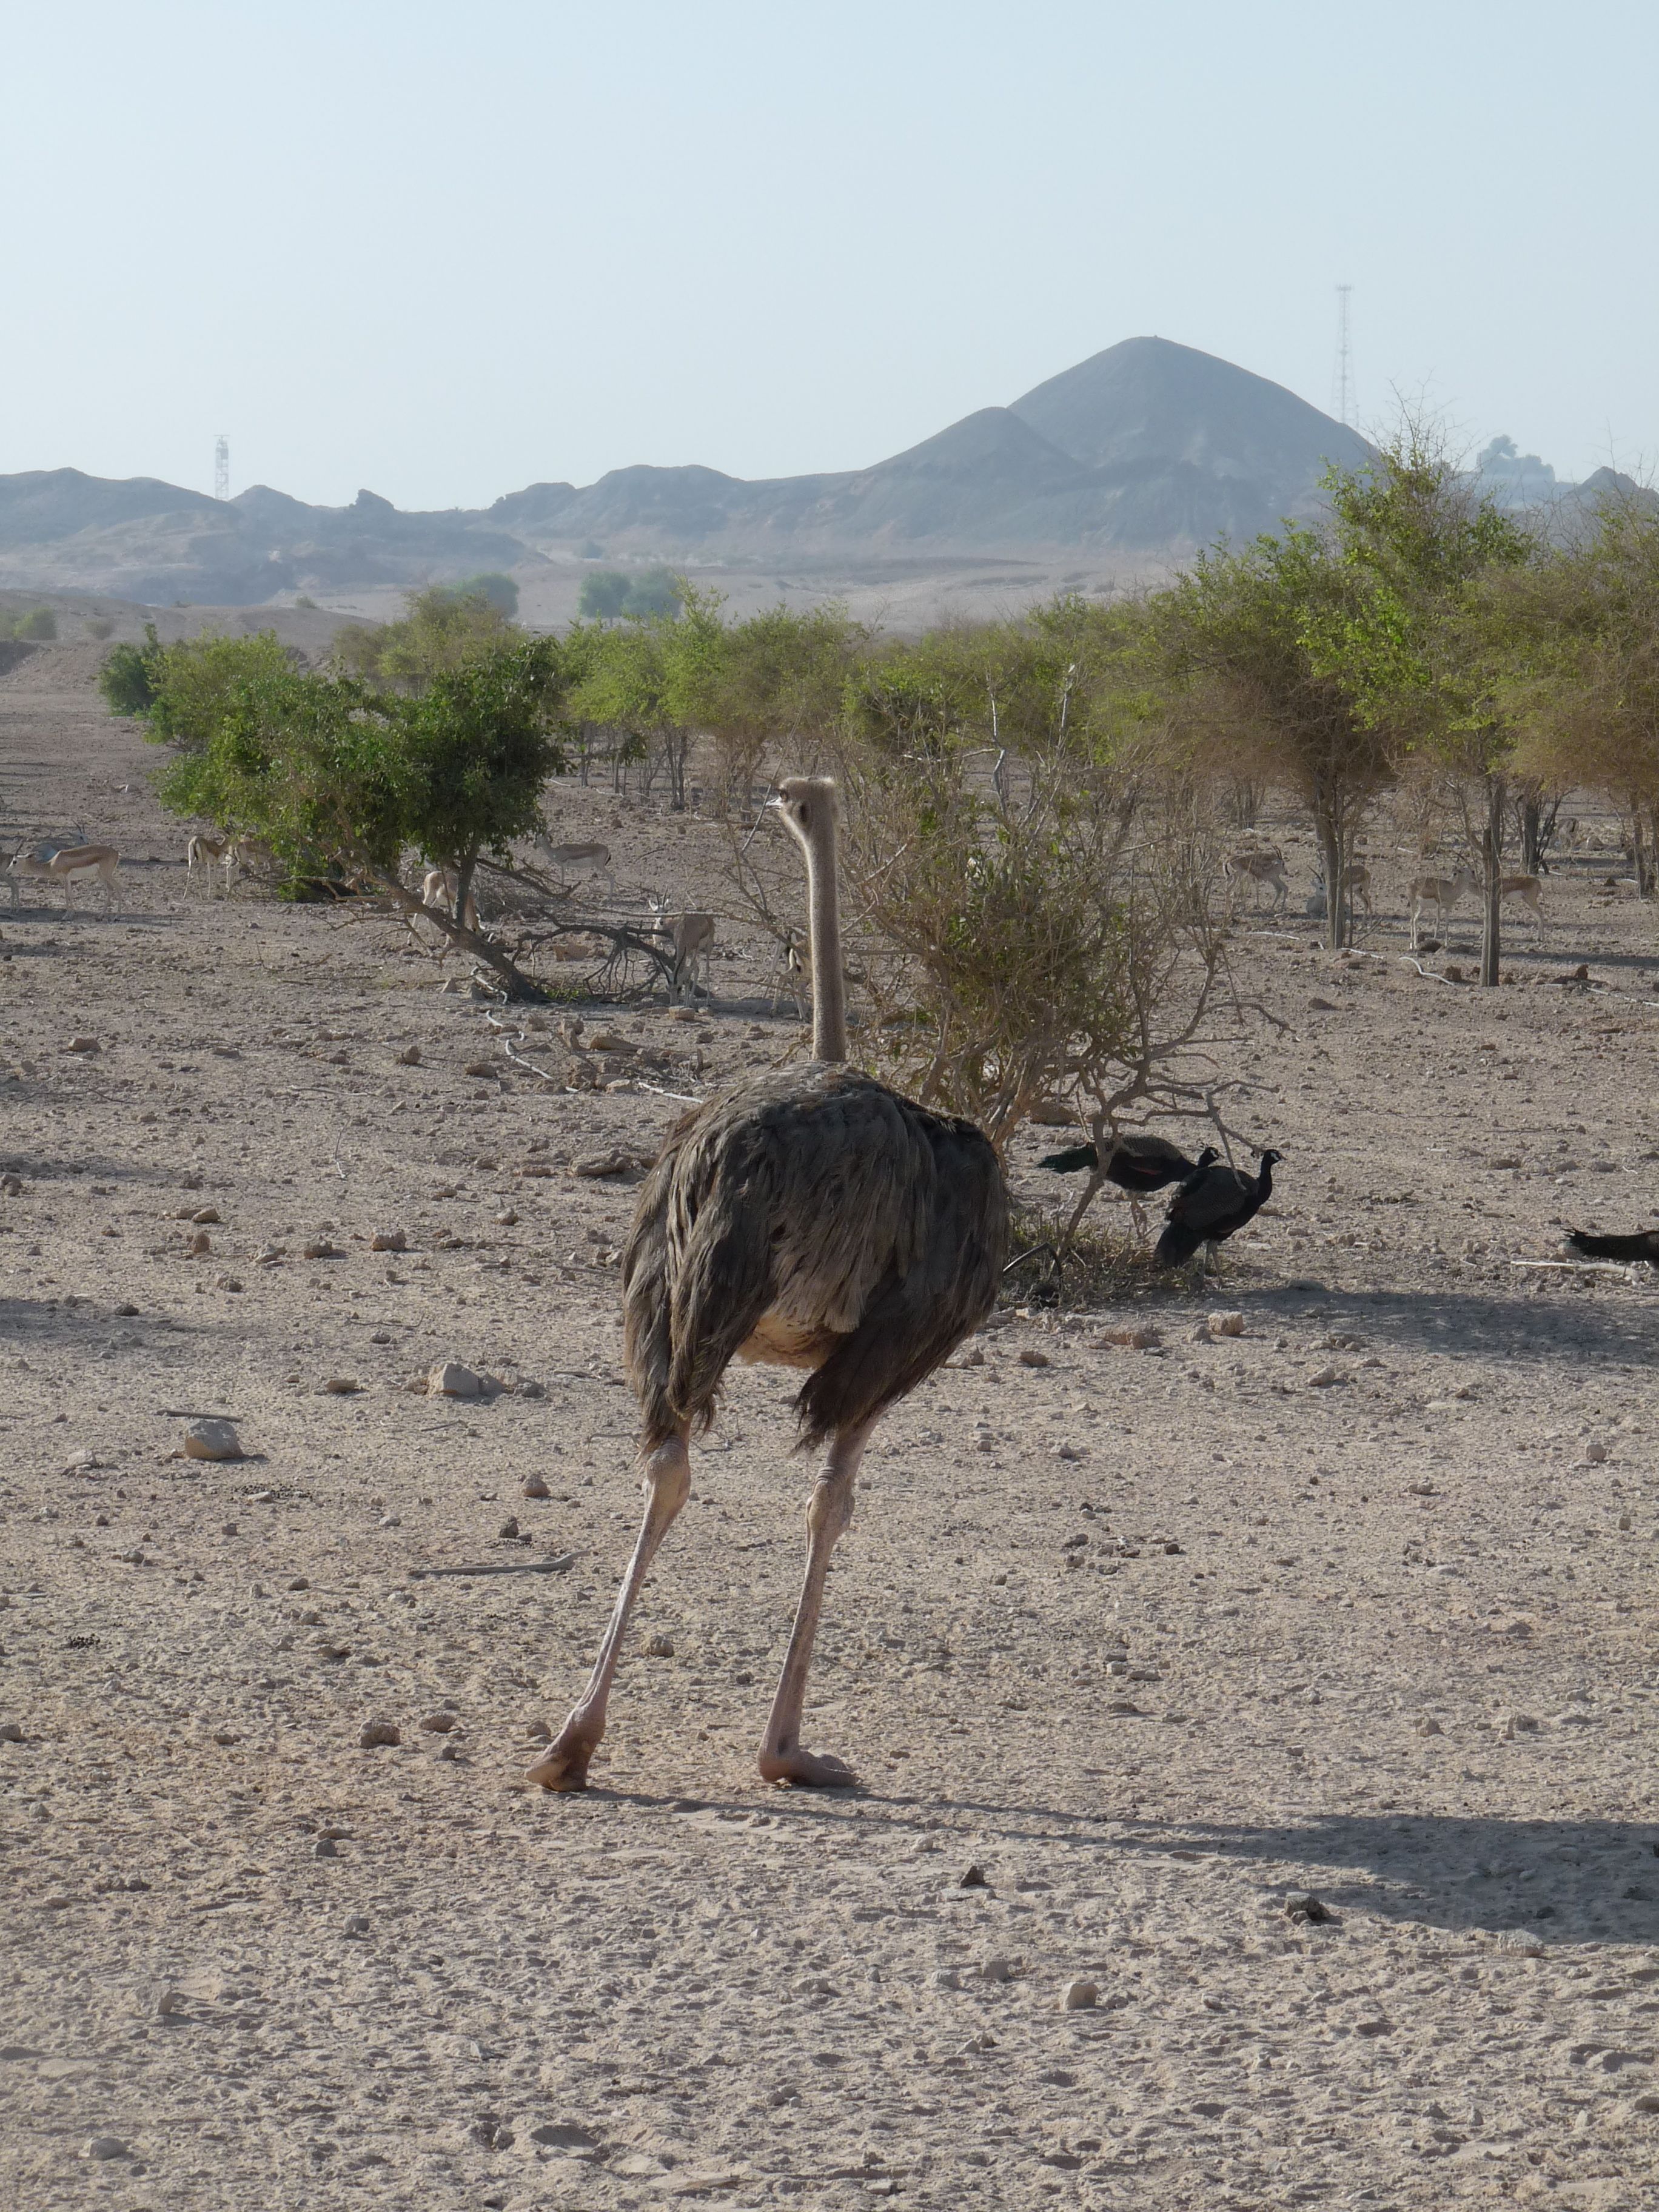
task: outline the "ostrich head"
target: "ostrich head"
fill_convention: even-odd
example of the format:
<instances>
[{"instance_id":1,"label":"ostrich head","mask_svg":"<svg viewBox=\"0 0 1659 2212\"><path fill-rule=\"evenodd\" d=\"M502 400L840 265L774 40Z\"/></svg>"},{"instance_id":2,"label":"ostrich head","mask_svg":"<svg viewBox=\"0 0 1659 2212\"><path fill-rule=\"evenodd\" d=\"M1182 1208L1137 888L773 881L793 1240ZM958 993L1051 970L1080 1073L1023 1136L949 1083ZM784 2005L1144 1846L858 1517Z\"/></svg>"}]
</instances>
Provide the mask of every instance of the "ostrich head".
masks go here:
<instances>
[{"instance_id":1,"label":"ostrich head","mask_svg":"<svg viewBox=\"0 0 1659 2212\"><path fill-rule=\"evenodd\" d=\"M825 852L838 821L839 813L835 781L831 778L799 776L781 780L770 805L778 810L786 826L806 852L809 860Z\"/></svg>"}]
</instances>

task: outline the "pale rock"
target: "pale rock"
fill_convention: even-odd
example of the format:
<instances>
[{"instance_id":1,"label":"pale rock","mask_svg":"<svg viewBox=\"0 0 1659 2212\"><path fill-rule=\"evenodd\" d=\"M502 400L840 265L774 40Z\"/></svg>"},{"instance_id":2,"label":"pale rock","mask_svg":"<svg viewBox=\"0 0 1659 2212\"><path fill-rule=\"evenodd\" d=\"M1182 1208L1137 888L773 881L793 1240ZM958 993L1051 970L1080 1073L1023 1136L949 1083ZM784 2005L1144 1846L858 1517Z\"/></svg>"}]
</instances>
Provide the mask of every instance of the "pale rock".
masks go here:
<instances>
[{"instance_id":1,"label":"pale rock","mask_svg":"<svg viewBox=\"0 0 1659 2212\"><path fill-rule=\"evenodd\" d=\"M483 1381L475 1371L458 1362L449 1361L435 1365L429 1372L427 1383L428 1393L461 1399L476 1399L483 1394Z\"/></svg>"},{"instance_id":2,"label":"pale rock","mask_svg":"<svg viewBox=\"0 0 1659 2212\"><path fill-rule=\"evenodd\" d=\"M407 1249L406 1232L401 1229L377 1231L370 1237L370 1249L374 1251L404 1252Z\"/></svg>"},{"instance_id":3,"label":"pale rock","mask_svg":"<svg viewBox=\"0 0 1659 2212\"><path fill-rule=\"evenodd\" d=\"M1414 1724L1414 1733L1421 1738L1429 1738L1443 1735L1443 1729L1441 1723L1431 1716L1424 1715Z\"/></svg>"},{"instance_id":4,"label":"pale rock","mask_svg":"<svg viewBox=\"0 0 1659 2212\"><path fill-rule=\"evenodd\" d=\"M309 1261L340 1259L343 1255L340 1249L332 1244L326 1236L320 1236L307 1242L303 1248L303 1256Z\"/></svg>"},{"instance_id":5,"label":"pale rock","mask_svg":"<svg viewBox=\"0 0 1659 2212\"><path fill-rule=\"evenodd\" d=\"M457 1717L452 1711L440 1710L428 1714L420 1720L419 1726L423 1731L446 1735L458 1725Z\"/></svg>"},{"instance_id":6,"label":"pale rock","mask_svg":"<svg viewBox=\"0 0 1659 2212\"><path fill-rule=\"evenodd\" d=\"M498 1530L498 1539L503 1540L517 1540L520 1533L517 1518L510 1516L501 1526Z\"/></svg>"},{"instance_id":7,"label":"pale rock","mask_svg":"<svg viewBox=\"0 0 1659 2212\"><path fill-rule=\"evenodd\" d=\"M235 1425L228 1420L204 1419L191 1424L184 1435L182 1449L185 1457L210 1462L229 1462L241 1459L244 1455Z\"/></svg>"},{"instance_id":8,"label":"pale rock","mask_svg":"<svg viewBox=\"0 0 1659 2212\"><path fill-rule=\"evenodd\" d=\"M222 1219L217 1207L210 1205L198 1209L191 1213L190 1219L195 1224L200 1225L218 1224Z\"/></svg>"},{"instance_id":9,"label":"pale rock","mask_svg":"<svg viewBox=\"0 0 1659 2212\"><path fill-rule=\"evenodd\" d=\"M659 1658L672 1658L675 1655L675 1646L672 1638L665 1634L655 1633L649 1638L645 1648L647 1656Z\"/></svg>"},{"instance_id":10,"label":"pale rock","mask_svg":"<svg viewBox=\"0 0 1659 2212\"><path fill-rule=\"evenodd\" d=\"M540 1475L533 1474L527 1477L521 1486L521 1494L527 1498L537 1499L545 1499L550 1497L550 1491L546 1482Z\"/></svg>"},{"instance_id":11,"label":"pale rock","mask_svg":"<svg viewBox=\"0 0 1659 2212\"><path fill-rule=\"evenodd\" d=\"M94 2136L88 2144L88 2156L95 2160L103 2161L128 2157L131 2154L127 2145L118 2136L106 2134Z\"/></svg>"},{"instance_id":12,"label":"pale rock","mask_svg":"<svg viewBox=\"0 0 1659 2212\"><path fill-rule=\"evenodd\" d=\"M1027 1368L1038 1369L1049 1367L1053 1364L1048 1355L1037 1347L1028 1346L1021 1349L1018 1355L1018 1364Z\"/></svg>"},{"instance_id":13,"label":"pale rock","mask_svg":"<svg viewBox=\"0 0 1659 2212\"><path fill-rule=\"evenodd\" d=\"M368 1915L359 1912L355 1912L347 1916L343 1924L343 1931L348 1936L360 1938L367 1936L370 1932L371 1923Z\"/></svg>"},{"instance_id":14,"label":"pale rock","mask_svg":"<svg viewBox=\"0 0 1659 2212\"><path fill-rule=\"evenodd\" d=\"M422 1047L417 1043L411 1043L396 1054L396 1064L409 1066L418 1066L422 1060Z\"/></svg>"},{"instance_id":15,"label":"pale rock","mask_svg":"<svg viewBox=\"0 0 1659 2212\"><path fill-rule=\"evenodd\" d=\"M70 1037L64 1049L70 1054L97 1054L102 1048L96 1039L85 1036L77 1036Z\"/></svg>"},{"instance_id":16,"label":"pale rock","mask_svg":"<svg viewBox=\"0 0 1659 2212\"><path fill-rule=\"evenodd\" d=\"M341 1395L355 1395L360 1392L362 1386L355 1378L336 1376L326 1379L323 1387L325 1394Z\"/></svg>"},{"instance_id":17,"label":"pale rock","mask_svg":"<svg viewBox=\"0 0 1659 2212\"><path fill-rule=\"evenodd\" d=\"M1065 1985L1061 1994L1060 2008L1067 2012L1092 2008L1098 2002L1098 1988L1094 1981L1085 1978L1073 1980Z\"/></svg>"},{"instance_id":18,"label":"pale rock","mask_svg":"<svg viewBox=\"0 0 1659 2212\"><path fill-rule=\"evenodd\" d=\"M173 2017L184 2014L186 2008L185 2001L180 1992L169 1985L162 1989L158 1996L155 2008L156 2015L160 2017Z\"/></svg>"},{"instance_id":19,"label":"pale rock","mask_svg":"<svg viewBox=\"0 0 1659 2212\"><path fill-rule=\"evenodd\" d=\"M360 1730L358 1741L361 1748L398 1746L401 1741L401 1734L397 1725L384 1720L372 1720L364 1723Z\"/></svg>"},{"instance_id":20,"label":"pale rock","mask_svg":"<svg viewBox=\"0 0 1659 2212\"><path fill-rule=\"evenodd\" d=\"M1583 1459L1586 1465L1600 1465L1605 1463L1608 1457L1608 1447L1601 1437L1592 1435L1585 1440L1583 1449Z\"/></svg>"},{"instance_id":21,"label":"pale rock","mask_svg":"<svg viewBox=\"0 0 1659 2212\"><path fill-rule=\"evenodd\" d=\"M994 1984L1005 1984L1012 1980L1013 1974L1013 1965L1006 1957L998 1954L986 1958L980 1969L980 1976L984 1982Z\"/></svg>"},{"instance_id":22,"label":"pale rock","mask_svg":"<svg viewBox=\"0 0 1659 2212\"><path fill-rule=\"evenodd\" d=\"M1162 1341L1160 1331L1149 1322L1107 1329L1095 1340L1097 1348L1121 1348L1145 1351L1158 1348Z\"/></svg>"},{"instance_id":23,"label":"pale rock","mask_svg":"<svg viewBox=\"0 0 1659 2212\"><path fill-rule=\"evenodd\" d=\"M211 1239L205 1230L198 1230L188 1241L186 1249L189 1257L202 1257L210 1254L212 1249Z\"/></svg>"},{"instance_id":24,"label":"pale rock","mask_svg":"<svg viewBox=\"0 0 1659 2212\"><path fill-rule=\"evenodd\" d=\"M1244 1316L1242 1311L1213 1311L1207 1316L1206 1325L1208 1334L1214 1339L1242 1337L1245 1333Z\"/></svg>"}]
</instances>

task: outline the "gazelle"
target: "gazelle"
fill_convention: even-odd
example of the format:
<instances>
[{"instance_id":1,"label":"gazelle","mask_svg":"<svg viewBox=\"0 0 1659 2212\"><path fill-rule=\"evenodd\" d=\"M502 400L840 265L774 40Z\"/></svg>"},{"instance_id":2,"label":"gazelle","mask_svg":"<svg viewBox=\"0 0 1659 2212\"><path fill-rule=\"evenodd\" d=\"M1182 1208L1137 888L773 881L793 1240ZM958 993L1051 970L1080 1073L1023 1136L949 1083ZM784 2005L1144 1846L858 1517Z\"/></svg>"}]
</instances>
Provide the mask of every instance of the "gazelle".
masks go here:
<instances>
[{"instance_id":1,"label":"gazelle","mask_svg":"<svg viewBox=\"0 0 1659 2212\"><path fill-rule=\"evenodd\" d=\"M609 847L600 842L578 842L553 845L543 831L532 840L550 866L559 872L572 868L587 868L604 881L608 896L615 896L615 880Z\"/></svg>"},{"instance_id":2,"label":"gazelle","mask_svg":"<svg viewBox=\"0 0 1659 2212\"><path fill-rule=\"evenodd\" d=\"M1425 907L1431 904L1437 908L1437 926L1466 896L1476 895L1480 890L1480 879L1467 865L1460 865L1451 878L1425 875L1413 879L1410 889L1411 908L1410 913L1411 945L1414 952L1418 948L1419 920Z\"/></svg>"},{"instance_id":3,"label":"gazelle","mask_svg":"<svg viewBox=\"0 0 1659 2212\"><path fill-rule=\"evenodd\" d=\"M427 872L422 879L421 896L423 906L446 912L454 918L459 889L459 877L454 870L435 866ZM461 926L475 931L478 928L478 916L475 895L469 887L465 912Z\"/></svg>"},{"instance_id":4,"label":"gazelle","mask_svg":"<svg viewBox=\"0 0 1659 2212\"><path fill-rule=\"evenodd\" d=\"M66 913L73 909L72 883L77 878L95 873L101 880L106 909L112 912L120 854L115 848L103 845L82 844L51 850L18 848L9 864L13 880L13 909L19 906L21 879L27 876L64 883Z\"/></svg>"},{"instance_id":5,"label":"gazelle","mask_svg":"<svg viewBox=\"0 0 1659 2212\"><path fill-rule=\"evenodd\" d=\"M1288 886L1285 877L1283 856L1275 851L1247 849L1227 854L1223 862L1223 876L1229 884L1243 880L1258 886L1270 885L1275 892L1274 910L1284 904L1288 896Z\"/></svg>"},{"instance_id":6,"label":"gazelle","mask_svg":"<svg viewBox=\"0 0 1659 2212\"><path fill-rule=\"evenodd\" d=\"M1542 886L1540 878L1532 874L1521 874L1500 878L1501 896L1517 898L1532 911L1538 924L1539 946L1542 950L1545 936L1545 916L1541 895Z\"/></svg>"},{"instance_id":7,"label":"gazelle","mask_svg":"<svg viewBox=\"0 0 1659 2212\"><path fill-rule=\"evenodd\" d=\"M216 867L222 870L224 893L228 896L239 878L241 865L251 851L253 841L246 836L228 833L216 836L197 832L189 838L186 846L187 884L193 880L198 866L207 877L211 895L213 871Z\"/></svg>"},{"instance_id":8,"label":"gazelle","mask_svg":"<svg viewBox=\"0 0 1659 2212\"><path fill-rule=\"evenodd\" d=\"M695 996L698 967L702 969L704 994L712 1000L712 949L715 931L715 916L707 913L685 913L670 916L665 901L653 897L650 902L656 921L656 933L668 936L673 949L672 996L678 1004L687 992Z\"/></svg>"}]
</instances>

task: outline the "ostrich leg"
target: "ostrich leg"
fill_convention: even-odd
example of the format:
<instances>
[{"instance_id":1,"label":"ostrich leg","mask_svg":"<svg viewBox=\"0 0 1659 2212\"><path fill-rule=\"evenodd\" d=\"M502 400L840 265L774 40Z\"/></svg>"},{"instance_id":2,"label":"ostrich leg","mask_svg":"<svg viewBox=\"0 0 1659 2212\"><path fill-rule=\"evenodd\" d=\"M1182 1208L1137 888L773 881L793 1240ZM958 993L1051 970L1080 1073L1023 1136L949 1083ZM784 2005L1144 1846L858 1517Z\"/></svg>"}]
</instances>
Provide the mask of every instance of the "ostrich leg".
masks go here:
<instances>
[{"instance_id":1,"label":"ostrich leg","mask_svg":"<svg viewBox=\"0 0 1659 2212\"><path fill-rule=\"evenodd\" d=\"M807 1506L808 1551L803 1584L784 1664L758 1759L759 1772L766 1781L820 1787L846 1786L856 1780L852 1770L837 1758L813 1755L800 1747L800 1729L805 1689L831 1553L836 1540L852 1519L855 1474L875 1423L873 1418L835 1436Z\"/></svg>"},{"instance_id":2,"label":"ostrich leg","mask_svg":"<svg viewBox=\"0 0 1659 2212\"><path fill-rule=\"evenodd\" d=\"M603 1736L609 1696L629 1615L656 1553L690 1492L689 1458L684 1434L667 1438L651 1453L646 1463L647 1504L641 1530L590 1680L556 1738L526 1777L547 1790L568 1792L586 1788L588 1761Z\"/></svg>"}]
</instances>

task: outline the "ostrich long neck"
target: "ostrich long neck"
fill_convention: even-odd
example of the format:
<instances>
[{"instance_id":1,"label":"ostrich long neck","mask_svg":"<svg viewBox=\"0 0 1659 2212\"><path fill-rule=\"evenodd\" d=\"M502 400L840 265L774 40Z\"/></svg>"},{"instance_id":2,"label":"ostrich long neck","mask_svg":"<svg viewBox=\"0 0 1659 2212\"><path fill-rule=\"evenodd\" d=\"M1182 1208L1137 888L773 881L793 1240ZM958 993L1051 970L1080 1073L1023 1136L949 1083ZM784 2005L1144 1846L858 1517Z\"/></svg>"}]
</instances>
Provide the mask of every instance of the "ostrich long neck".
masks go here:
<instances>
[{"instance_id":1,"label":"ostrich long neck","mask_svg":"<svg viewBox=\"0 0 1659 2212\"><path fill-rule=\"evenodd\" d=\"M838 1063L847 1060L845 988L839 927L836 832L833 814L828 814L805 848L808 880L810 952L813 1009L813 1056L819 1061Z\"/></svg>"}]
</instances>

